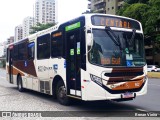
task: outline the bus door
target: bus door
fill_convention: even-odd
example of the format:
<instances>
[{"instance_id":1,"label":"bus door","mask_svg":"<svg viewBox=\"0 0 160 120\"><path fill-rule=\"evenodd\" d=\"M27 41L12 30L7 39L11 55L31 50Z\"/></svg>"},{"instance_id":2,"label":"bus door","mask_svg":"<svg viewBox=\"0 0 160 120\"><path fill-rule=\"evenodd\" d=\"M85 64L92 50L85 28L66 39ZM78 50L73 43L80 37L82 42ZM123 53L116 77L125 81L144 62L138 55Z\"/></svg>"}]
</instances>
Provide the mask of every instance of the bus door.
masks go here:
<instances>
[{"instance_id":1,"label":"bus door","mask_svg":"<svg viewBox=\"0 0 160 120\"><path fill-rule=\"evenodd\" d=\"M45 93L51 92L48 90L50 90L49 81L48 83L49 75L49 67L50 51L50 34L44 34L46 35L39 36L37 39L37 55L36 66L38 79L40 80L40 92Z\"/></svg>"},{"instance_id":2,"label":"bus door","mask_svg":"<svg viewBox=\"0 0 160 120\"><path fill-rule=\"evenodd\" d=\"M13 47L8 49L8 53L9 67L9 82L12 83L13 83Z\"/></svg>"},{"instance_id":3,"label":"bus door","mask_svg":"<svg viewBox=\"0 0 160 120\"><path fill-rule=\"evenodd\" d=\"M81 40L80 29L76 29L76 30L67 31L66 34L66 75L67 81L66 79L67 83L67 94L70 95L71 95L79 97L81 96L81 68L80 70L81 63L80 50L81 42L80 42Z\"/></svg>"}]
</instances>

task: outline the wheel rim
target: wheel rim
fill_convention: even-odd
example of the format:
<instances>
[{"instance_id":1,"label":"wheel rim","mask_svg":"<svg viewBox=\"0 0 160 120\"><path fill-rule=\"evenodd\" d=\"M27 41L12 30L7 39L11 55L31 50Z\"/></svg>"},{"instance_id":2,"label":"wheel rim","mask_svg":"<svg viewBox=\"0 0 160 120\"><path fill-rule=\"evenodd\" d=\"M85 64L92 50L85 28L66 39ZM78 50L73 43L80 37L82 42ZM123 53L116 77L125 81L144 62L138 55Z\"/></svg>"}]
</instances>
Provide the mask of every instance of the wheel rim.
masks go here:
<instances>
[{"instance_id":1,"label":"wheel rim","mask_svg":"<svg viewBox=\"0 0 160 120\"><path fill-rule=\"evenodd\" d=\"M63 99L66 98L66 91L64 86L61 86L58 91L58 95L59 99Z\"/></svg>"}]
</instances>

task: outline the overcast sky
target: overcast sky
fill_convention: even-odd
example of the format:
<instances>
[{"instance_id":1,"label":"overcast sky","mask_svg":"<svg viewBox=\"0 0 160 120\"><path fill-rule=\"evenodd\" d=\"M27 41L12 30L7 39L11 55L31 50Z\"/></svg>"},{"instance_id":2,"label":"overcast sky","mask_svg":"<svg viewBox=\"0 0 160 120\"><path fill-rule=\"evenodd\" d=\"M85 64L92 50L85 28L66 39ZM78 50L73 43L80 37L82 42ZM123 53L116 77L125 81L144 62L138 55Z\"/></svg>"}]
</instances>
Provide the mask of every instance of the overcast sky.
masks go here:
<instances>
[{"instance_id":1,"label":"overcast sky","mask_svg":"<svg viewBox=\"0 0 160 120\"><path fill-rule=\"evenodd\" d=\"M28 16L33 16L33 6L35 2L35 0L1 0L0 5L0 43L4 41L11 36L14 36L14 30L16 25L22 24L23 19ZM58 0L58 22L62 22L76 17L82 13L87 10L87 8L88 0Z\"/></svg>"}]
</instances>

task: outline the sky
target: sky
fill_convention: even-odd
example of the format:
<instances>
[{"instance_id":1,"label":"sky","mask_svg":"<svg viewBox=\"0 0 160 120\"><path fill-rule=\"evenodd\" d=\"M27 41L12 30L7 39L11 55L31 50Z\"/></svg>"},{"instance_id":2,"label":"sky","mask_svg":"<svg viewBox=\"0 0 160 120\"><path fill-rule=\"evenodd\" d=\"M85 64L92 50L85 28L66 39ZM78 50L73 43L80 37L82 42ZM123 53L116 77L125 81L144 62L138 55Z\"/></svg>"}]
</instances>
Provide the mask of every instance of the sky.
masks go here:
<instances>
[{"instance_id":1,"label":"sky","mask_svg":"<svg viewBox=\"0 0 160 120\"><path fill-rule=\"evenodd\" d=\"M33 6L35 2L35 0L1 0L0 5L0 43L7 40L10 36L14 36L14 30L16 26L22 24L23 19L28 16L33 16ZM87 8L88 0L58 0L58 22L60 22L60 23L74 18L80 15L87 10Z\"/></svg>"}]
</instances>

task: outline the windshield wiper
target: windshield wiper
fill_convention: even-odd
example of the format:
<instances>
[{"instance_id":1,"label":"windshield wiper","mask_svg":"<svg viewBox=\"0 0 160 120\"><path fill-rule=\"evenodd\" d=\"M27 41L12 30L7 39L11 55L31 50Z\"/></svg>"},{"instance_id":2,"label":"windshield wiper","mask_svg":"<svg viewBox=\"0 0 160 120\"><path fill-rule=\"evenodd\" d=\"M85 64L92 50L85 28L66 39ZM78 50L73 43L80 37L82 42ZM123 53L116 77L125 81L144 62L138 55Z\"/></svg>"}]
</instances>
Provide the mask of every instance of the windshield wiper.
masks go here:
<instances>
[{"instance_id":1,"label":"windshield wiper","mask_svg":"<svg viewBox=\"0 0 160 120\"><path fill-rule=\"evenodd\" d=\"M133 45L133 41L135 37L136 30L135 29L131 30L133 31L132 34L131 39L127 39L129 38L126 36L126 40L127 40L129 46Z\"/></svg>"},{"instance_id":2,"label":"windshield wiper","mask_svg":"<svg viewBox=\"0 0 160 120\"><path fill-rule=\"evenodd\" d=\"M135 37L136 29L131 30L133 31L133 33L129 43L131 46L133 43L133 41Z\"/></svg>"},{"instance_id":3,"label":"windshield wiper","mask_svg":"<svg viewBox=\"0 0 160 120\"><path fill-rule=\"evenodd\" d=\"M121 43L118 35L118 38L110 27L106 26L105 29L107 33L108 33L112 40L115 44L115 45L119 46L120 50L122 50Z\"/></svg>"}]
</instances>

